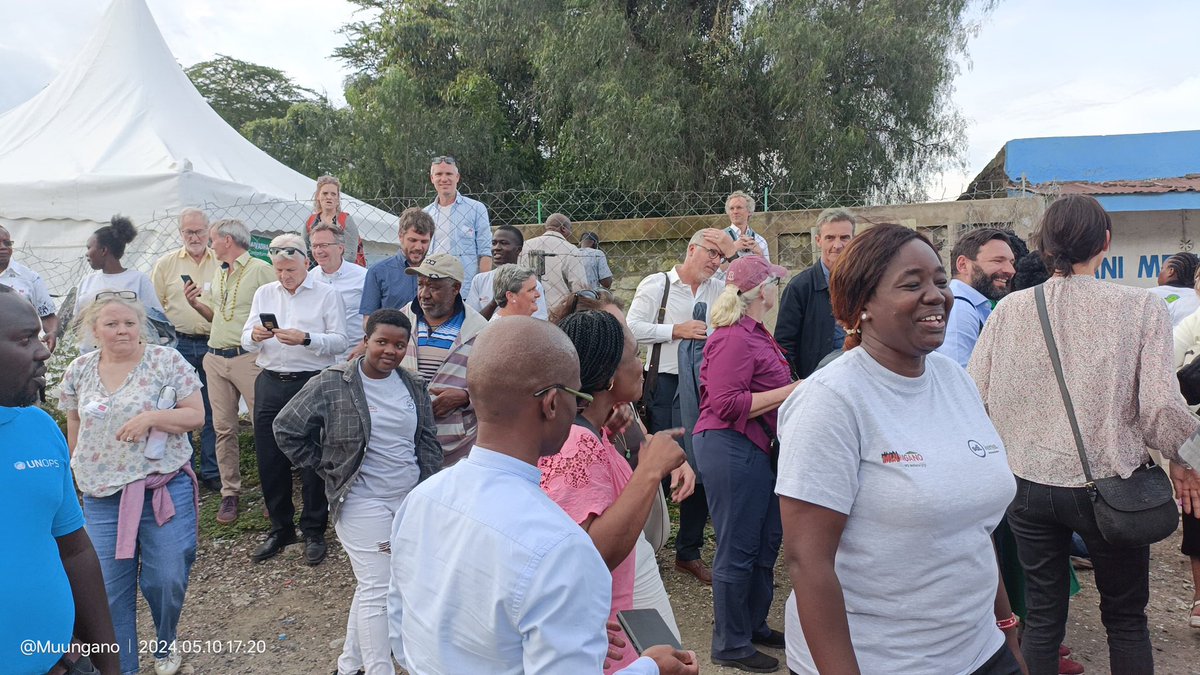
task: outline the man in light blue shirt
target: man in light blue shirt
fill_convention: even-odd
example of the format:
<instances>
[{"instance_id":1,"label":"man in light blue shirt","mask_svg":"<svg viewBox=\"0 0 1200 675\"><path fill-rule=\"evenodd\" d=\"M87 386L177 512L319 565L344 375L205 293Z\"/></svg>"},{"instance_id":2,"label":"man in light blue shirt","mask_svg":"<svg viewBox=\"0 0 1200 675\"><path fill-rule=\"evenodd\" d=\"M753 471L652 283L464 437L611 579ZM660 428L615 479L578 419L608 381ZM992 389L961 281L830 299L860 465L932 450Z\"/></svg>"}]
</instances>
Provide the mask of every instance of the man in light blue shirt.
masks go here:
<instances>
[{"instance_id":1,"label":"man in light blue shirt","mask_svg":"<svg viewBox=\"0 0 1200 675\"><path fill-rule=\"evenodd\" d=\"M460 293L464 299L468 298L472 281L477 273L492 270L491 247L492 234L487 208L480 202L461 195L457 189L460 177L456 160L449 156L439 156L432 159L430 172L431 182L437 192L437 198L423 210L434 219L435 228L429 254L450 253L459 259L464 269L464 282Z\"/></svg>"},{"instance_id":2,"label":"man in light blue shirt","mask_svg":"<svg viewBox=\"0 0 1200 675\"><path fill-rule=\"evenodd\" d=\"M949 286L955 298L947 323L945 339L937 351L952 358L966 368L982 329L995 304L1009 292L1011 279L1015 274L1015 259L1006 231L990 228L980 228L969 231L958 240L951 253L953 276Z\"/></svg>"},{"instance_id":3,"label":"man in light blue shirt","mask_svg":"<svg viewBox=\"0 0 1200 675\"><path fill-rule=\"evenodd\" d=\"M391 539L392 573L388 599L389 625L394 656L413 675L476 673L505 674L565 673L599 675L608 649L605 627L611 604L611 575L587 533L539 488L538 458L558 453L575 419L580 381L578 358L566 335L549 323L526 317L510 317L483 330L476 341L467 385L479 419L477 442L468 457L414 488L395 515ZM694 653L656 645L622 672L628 675L699 672Z\"/></svg>"}]
</instances>

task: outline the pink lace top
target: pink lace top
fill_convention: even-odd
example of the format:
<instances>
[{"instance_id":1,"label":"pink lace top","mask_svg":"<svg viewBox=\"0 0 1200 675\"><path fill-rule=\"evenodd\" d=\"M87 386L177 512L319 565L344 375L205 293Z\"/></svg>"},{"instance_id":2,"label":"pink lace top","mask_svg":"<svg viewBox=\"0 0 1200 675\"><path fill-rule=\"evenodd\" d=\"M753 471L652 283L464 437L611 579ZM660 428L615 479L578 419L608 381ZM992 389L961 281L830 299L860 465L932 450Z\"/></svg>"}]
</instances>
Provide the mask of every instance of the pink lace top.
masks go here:
<instances>
[{"instance_id":1,"label":"pink lace top","mask_svg":"<svg viewBox=\"0 0 1200 675\"><path fill-rule=\"evenodd\" d=\"M631 479L632 471L628 463L604 435L600 438L583 426L573 425L569 436L559 454L541 458L538 465L542 472L541 489L576 522L581 524L592 517L601 515L612 505ZM612 605L609 619L615 621L617 611L632 609L636 554L632 550L612 572ZM622 650L622 657L605 670L606 675L631 663L638 657L630 645Z\"/></svg>"}]
</instances>

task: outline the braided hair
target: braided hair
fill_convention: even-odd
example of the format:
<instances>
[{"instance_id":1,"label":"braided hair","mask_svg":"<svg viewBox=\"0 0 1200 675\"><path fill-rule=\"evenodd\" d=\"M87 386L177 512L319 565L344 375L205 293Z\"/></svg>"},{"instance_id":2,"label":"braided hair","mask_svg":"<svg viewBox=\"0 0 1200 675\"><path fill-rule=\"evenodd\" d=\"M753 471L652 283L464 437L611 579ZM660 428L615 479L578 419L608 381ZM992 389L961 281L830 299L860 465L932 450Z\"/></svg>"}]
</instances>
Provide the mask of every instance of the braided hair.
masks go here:
<instances>
[{"instance_id":1,"label":"braided hair","mask_svg":"<svg viewBox=\"0 0 1200 675\"><path fill-rule=\"evenodd\" d=\"M1171 270L1174 274L1173 278L1167 285L1185 288L1193 287L1196 282L1197 269L1200 265L1200 258L1195 254L1188 252L1180 252L1169 257L1164 264L1164 269Z\"/></svg>"},{"instance_id":2,"label":"braided hair","mask_svg":"<svg viewBox=\"0 0 1200 675\"><path fill-rule=\"evenodd\" d=\"M607 389L617 370L623 355L625 336L620 320L607 312L594 310L574 313L563 318L558 324L575 346L580 363L581 390L585 393L591 393Z\"/></svg>"}]
</instances>

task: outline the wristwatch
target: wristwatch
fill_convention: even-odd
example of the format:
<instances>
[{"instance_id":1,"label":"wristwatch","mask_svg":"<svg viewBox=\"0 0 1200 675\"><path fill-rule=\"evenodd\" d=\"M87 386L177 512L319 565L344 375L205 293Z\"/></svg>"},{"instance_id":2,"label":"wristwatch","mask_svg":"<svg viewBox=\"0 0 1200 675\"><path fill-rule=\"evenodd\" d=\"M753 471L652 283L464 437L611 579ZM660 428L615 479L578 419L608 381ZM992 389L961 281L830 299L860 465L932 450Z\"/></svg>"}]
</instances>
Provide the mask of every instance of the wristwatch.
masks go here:
<instances>
[{"instance_id":1,"label":"wristwatch","mask_svg":"<svg viewBox=\"0 0 1200 675\"><path fill-rule=\"evenodd\" d=\"M302 343L303 346L310 346L312 341L311 338L311 334L309 333L305 333L305 337Z\"/></svg>"}]
</instances>

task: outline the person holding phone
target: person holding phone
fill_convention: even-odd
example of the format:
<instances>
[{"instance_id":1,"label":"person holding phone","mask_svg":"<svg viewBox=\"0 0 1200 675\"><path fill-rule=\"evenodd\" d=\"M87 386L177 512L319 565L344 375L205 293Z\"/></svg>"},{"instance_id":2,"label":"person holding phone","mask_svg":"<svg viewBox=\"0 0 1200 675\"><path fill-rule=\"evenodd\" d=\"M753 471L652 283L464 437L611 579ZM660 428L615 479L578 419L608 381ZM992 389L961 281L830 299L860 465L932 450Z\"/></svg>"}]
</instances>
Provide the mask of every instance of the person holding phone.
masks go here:
<instances>
[{"instance_id":1,"label":"person holding phone","mask_svg":"<svg viewBox=\"0 0 1200 675\"><path fill-rule=\"evenodd\" d=\"M684 463L685 456L676 439L683 434L683 429L673 429L652 435L640 450L637 469L633 470L609 439L606 427L612 412L641 396L642 374L635 338L616 316L604 311L583 311L565 317L558 325L573 343L580 360L580 391L593 397L577 414L569 435L560 452L537 461L542 473L541 487L589 536L612 574L611 621L619 611L632 610L636 560L635 549L661 481ZM604 671L610 673L633 662L639 655L629 646Z\"/></svg>"},{"instance_id":2,"label":"person holding phone","mask_svg":"<svg viewBox=\"0 0 1200 675\"><path fill-rule=\"evenodd\" d=\"M273 429L276 416L310 379L334 363L347 347L344 307L340 295L332 286L319 282L307 268L307 250L302 238L294 233L274 237L268 249L278 281L266 284L256 291L241 337L242 348L257 353L256 363L262 370L256 379L253 415L258 468L265 502L271 522L270 533L251 557L258 562L272 558L288 545L296 542L295 507L292 501L292 462L279 450ZM299 525L305 539L305 560L310 565L320 564L326 556L325 532L328 520L328 505L323 481L312 468L301 468L303 504Z\"/></svg>"},{"instance_id":3,"label":"person holding phone","mask_svg":"<svg viewBox=\"0 0 1200 675\"><path fill-rule=\"evenodd\" d=\"M211 332L211 321L193 307L191 301L196 299L210 304L212 281L219 269L220 263L210 244L208 217L204 211L194 208L185 208L179 215L179 231L183 244L180 248L157 259L150 276L158 299L162 305L167 318L175 328L177 337L176 349L196 371L202 384L201 395L205 412L205 423L200 432L200 451L195 459L195 469L202 485L214 492L220 492L222 486L220 472L216 456L216 436L213 426L212 410L208 395L208 380L203 361L208 351L208 343Z\"/></svg>"}]
</instances>

